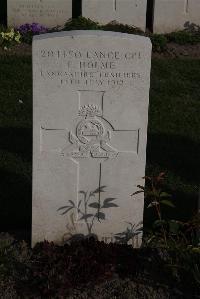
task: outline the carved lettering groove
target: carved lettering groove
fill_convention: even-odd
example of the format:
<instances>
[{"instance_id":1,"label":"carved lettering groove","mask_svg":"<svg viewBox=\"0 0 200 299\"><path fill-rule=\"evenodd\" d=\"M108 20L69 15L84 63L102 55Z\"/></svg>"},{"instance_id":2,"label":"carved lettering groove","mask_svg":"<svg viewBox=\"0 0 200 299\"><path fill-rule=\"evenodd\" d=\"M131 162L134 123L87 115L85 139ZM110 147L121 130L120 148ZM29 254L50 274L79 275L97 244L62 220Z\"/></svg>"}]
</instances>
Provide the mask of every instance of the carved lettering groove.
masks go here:
<instances>
[{"instance_id":1,"label":"carved lettering groove","mask_svg":"<svg viewBox=\"0 0 200 299\"><path fill-rule=\"evenodd\" d=\"M43 3L37 4L30 4L26 3L22 4L18 4L18 6L16 2L16 4L13 8L13 14L19 14L23 17L58 17L63 15L64 16L67 12L67 10L65 10L57 8L56 4L41 4Z\"/></svg>"},{"instance_id":2,"label":"carved lettering groove","mask_svg":"<svg viewBox=\"0 0 200 299\"><path fill-rule=\"evenodd\" d=\"M107 51L103 50L99 51L87 51L72 49L67 50L63 49L58 50L44 49L40 52L41 59L50 60L50 62L55 61L57 64L60 60L64 61L65 69L57 69L54 67L46 69L41 68L40 73L42 80L49 80L59 82L60 85L73 85L78 87L81 86L85 86L85 88L99 87L114 87L131 86L143 79L141 73L133 70L129 71L124 71L119 70L120 63L124 63L130 66L134 62L142 58L140 52L133 52Z\"/></svg>"}]
</instances>

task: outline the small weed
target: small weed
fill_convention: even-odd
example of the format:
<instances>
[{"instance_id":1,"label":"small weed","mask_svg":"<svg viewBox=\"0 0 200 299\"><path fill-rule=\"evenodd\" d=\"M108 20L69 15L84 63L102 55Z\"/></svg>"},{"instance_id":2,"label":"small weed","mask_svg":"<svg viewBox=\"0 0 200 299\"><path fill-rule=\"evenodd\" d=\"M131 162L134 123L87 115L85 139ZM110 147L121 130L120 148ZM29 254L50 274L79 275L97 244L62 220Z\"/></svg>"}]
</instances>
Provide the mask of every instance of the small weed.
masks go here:
<instances>
[{"instance_id":1,"label":"small weed","mask_svg":"<svg viewBox=\"0 0 200 299\"><path fill-rule=\"evenodd\" d=\"M100 25L97 23L89 19L83 17L79 17L76 19L70 19L67 23L66 21L64 28L62 29L67 31L70 30L96 30L100 29Z\"/></svg>"},{"instance_id":2,"label":"small weed","mask_svg":"<svg viewBox=\"0 0 200 299\"><path fill-rule=\"evenodd\" d=\"M171 33L166 35L166 37L169 42L173 42L181 45L192 44L196 44L200 42L200 33L196 32L191 32L184 30L182 31L173 32Z\"/></svg>"},{"instance_id":3,"label":"small weed","mask_svg":"<svg viewBox=\"0 0 200 299\"><path fill-rule=\"evenodd\" d=\"M151 41L152 43L152 47L154 52L161 52L165 51L167 47L167 43L168 41L165 35L159 34L154 34L150 36Z\"/></svg>"},{"instance_id":4,"label":"small weed","mask_svg":"<svg viewBox=\"0 0 200 299\"><path fill-rule=\"evenodd\" d=\"M112 31L125 33L132 34L144 35L144 32L139 28L133 26L127 25L122 24L115 21L113 21L105 25L103 25L102 24L101 29L107 31Z\"/></svg>"},{"instance_id":5,"label":"small weed","mask_svg":"<svg viewBox=\"0 0 200 299\"><path fill-rule=\"evenodd\" d=\"M21 42L21 35L18 31L13 28L6 28L6 29L2 27L2 32L0 29L0 47L4 49L5 50L7 50L12 47L12 46Z\"/></svg>"},{"instance_id":6,"label":"small weed","mask_svg":"<svg viewBox=\"0 0 200 299\"><path fill-rule=\"evenodd\" d=\"M20 33L22 37L22 40L23 42L31 44L33 36L36 35L46 33L48 32L48 29L45 27L37 23L27 24L29 23L21 25L18 29L17 27L17 29Z\"/></svg>"},{"instance_id":7,"label":"small weed","mask_svg":"<svg viewBox=\"0 0 200 299\"><path fill-rule=\"evenodd\" d=\"M144 193L145 195L145 199L147 206L147 208L152 208L156 211L157 218L153 225L156 230L161 231L161 239L163 238L165 246L168 247L167 240L167 236L166 221L163 219L162 214L162 205L167 206L172 208L175 207L171 199L171 195L163 191L163 183L165 175L165 174L166 173L162 172L157 176L155 177L151 177L147 176L145 177L146 181L146 185L145 187L138 185L139 190L133 193L132 196L133 196L139 193Z\"/></svg>"}]
</instances>

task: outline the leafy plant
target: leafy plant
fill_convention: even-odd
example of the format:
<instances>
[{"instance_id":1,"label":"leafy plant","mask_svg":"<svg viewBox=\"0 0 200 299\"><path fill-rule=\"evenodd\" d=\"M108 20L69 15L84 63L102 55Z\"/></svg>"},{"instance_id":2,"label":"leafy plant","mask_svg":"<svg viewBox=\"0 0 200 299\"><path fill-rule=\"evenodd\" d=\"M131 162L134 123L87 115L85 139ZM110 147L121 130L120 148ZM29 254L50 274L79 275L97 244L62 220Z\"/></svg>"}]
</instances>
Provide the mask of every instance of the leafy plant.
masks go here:
<instances>
[{"instance_id":1,"label":"leafy plant","mask_svg":"<svg viewBox=\"0 0 200 299\"><path fill-rule=\"evenodd\" d=\"M166 35L166 39L167 38L169 42L173 42L181 45L192 44L196 44L200 42L200 32L193 32L185 30L181 31L173 32L171 33Z\"/></svg>"},{"instance_id":2,"label":"leafy plant","mask_svg":"<svg viewBox=\"0 0 200 299\"><path fill-rule=\"evenodd\" d=\"M136 236L142 233L142 229L143 229L141 225L142 224L141 222L136 225L129 222L127 222L128 225L126 229L122 232L118 233L114 235L116 243L126 244Z\"/></svg>"},{"instance_id":3,"label":"leafy plant","mask_svg":"<svg viewBox=\"0 0 200 299\"><path fill-rule=\"evenodd\" d=\"M80 215L79 221L83 219L85 223L87 228L88 234L92 234L92 229L95 221L97 221L101 222L101 220L105 220L106 219L105 210L106 209L114 207L118 207L118 205L113 202L117 199L115 198L105 198L102 203L101 200L101 193L105 192L105 190L106 186L101 186L99 187L93 191L84 191L82 190L78 192L84 197L80 199L77 205L71 200L68 201L68 205L59 208L57 211L62 211L61 215L64 215L68 213L72 210L75 210L78 215ZM89 209L93 211L88 211Z\"/></svg>"},{"instance_id":4,"label":"leafy plant","mask_svg":"<svg viewBox=\"0 0 200 299\"><path fill-rule=\"evenodd\" d=\"M171 274L172 278L177 280L177 279L183 283L184 281L187 282L189 276L192 282L193 280L193 285L197 285L199 289L200 287L200 248L193 248L187 247L189 248L176 248L176 250L171 251L168 258L165 263L165 267L167 271Z\"/></svg>"},{"instance_id":5,"label":"leafy plant","mask_svg":"<svg viewBox=\"0 0 200 299\"><path fill-rule=\"evenodd\" d=\"M103 25L102 24L101 29L107 31L114 31L119 32L132 34L136 34L143 35L144 33L141 29L137 27L124 24L116 22L117 21L113 21L105 25Z\"/></svg>"},{"instance_id":6,"label":"leafy plant","mask_svg":"<svg viewBox=\"0 0 200 299\"><path fill-rule=\"evenodd\" d=\"M99 23L92 20L88 18L83 17L79 17L75 19L70 19L69 21L65 23L64 30L98 30L113 31L126 33L133 34L144 34L144 32L139 28L132 26L119 23L115 21L113 21L105 25L100 25Z\"/></svg>"},{"instance_id":7,"label":"leafy plant","mask_svg":"<svg viewBox=\"0 0 200 299\"><path fill-rule=\"evenodd\" d=\"M157 219L154 223L154 228L159 231L161 230L165 246L167 246L167 221L163 219L161 207L166 206L171 208L175 207L171 199L171 195L167 193L162 190L162 184L165 176L165 172L161 172L158 176L154 177L148 177L150 176L143 177L146 179L146 183L145 187L138 185L139 190L133 193L132 196L141 193L141 192L145 194L145 199L147 206L147 208L152 208L156 211Z\"/></svg>"},{"instance_id":8,"label":"leafy plant","mask_svg":"<svg viewBox=\"0 0 200 299\"><path fill-rule=\"evenodd\" d=\"M156 246L163 246L172 248L175 250L181 248L186 248L189 246L195 246L199 244L200 218L200 213L198 213L192 217L192 219L186 222L178 220L170 219L164 219L163 214L163 207L175 208L175 206L172 200L171 195L163 191L164 182L165 178L165 173L161 172L158 176L151 176L153 177L145 176L146 182L145 187L138 185L139 190L133 193L132 196L141 193L141 192L145 194L145 204L147 208L154 209L157 219L154 221L152 226L153 230L148 232L147 236L144 239L144 244L147 246L151 245Z\"/></svg>"},{"instance_id":9,"label":"leafy plant","mask_svg":"<svg viewBox=\"0 0 200 299\"><path fill-rule=\"evenodd\" d=\"M38 35L40 34L47 33L49 29L37 23L31 23L33 24L26 23L17 28L17 29L20 33L22 37L23 42L30 43L32 42L32 39L34 35Z\"/></svg>"},{"instance_id":10,"label":"leafy plant","mask_svg":"<svg viewBox=\"0 0 200 299\"><path fill-rule=\"evenodd\" d=\"M64 30L96 30L100 29L100 25L98 23L91 20L87 18L83 17L79 17L75 19L71 19L65 23Z\"/></svg>"},{"instance_id":11,"label":"leafy plant","mask_svg":"<svg viewBox=\"0 0 200 299\"><path fill-rule=\"evenodd\" d=\"M20 43L21 41L21 37L20 33L13 28L8 28L0 32L0 46L5 50L9 49L11 47L16 44Z\"/></svg>"},{"instance_id":12,"label":"leafy plant","mask_svg":"<svg viewBox=\"0 0 200 299\"><path fill-rule=\"evenodd\" d=\"M189 221L185 222L181 222L181 225L182 231L184 235L186 242L187 245L195 246L200 244L200 239L199 241L200 233L200 212L196 213Z\"/></svg>"},{"instance_id":13,"label":"leafy plant","mask_svg":"<svg viewBox=\"0 0 200 299\"><path fill-rule=\"evenodd\" d=\"M162 34L154 34L150 36L151 41L152 43L152 47L154 52L161 52L165 51L167 47L167 43L168 41L166 36Z\"/></svg>"}]
</instances>

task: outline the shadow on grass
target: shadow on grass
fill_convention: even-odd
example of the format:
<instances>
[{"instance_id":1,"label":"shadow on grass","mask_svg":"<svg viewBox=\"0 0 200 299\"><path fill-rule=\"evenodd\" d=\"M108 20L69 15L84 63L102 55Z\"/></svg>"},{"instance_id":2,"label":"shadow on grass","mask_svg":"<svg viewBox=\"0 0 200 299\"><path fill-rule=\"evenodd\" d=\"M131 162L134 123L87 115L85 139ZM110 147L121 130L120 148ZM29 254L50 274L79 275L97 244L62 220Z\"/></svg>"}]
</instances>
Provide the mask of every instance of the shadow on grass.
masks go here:
<instances>
[{"instance_id":1,"label":"shadow on grass","mask_svg":"<svg viewBox=\"0 0 200 299\"><path fill-rule=\"evenodd\" d=\"M16 238L24 239L29 242L30 241L31 221L31 195L32 191L31 186L32 140L32 129L22 128L0 128L1 143L0 148L0 231L6 231L15 235Z\"/></svg>"},{"instance_id":2,"label":"shadow on grass","mask_svg":"<svg viewBox=\"0 0 200 299\"><path fill-rule=\"evenodd\" d=\"M186 222L190 219L196 214L197 210L197 195L193 194L189 194L184 192L175 190L170 190L170 188L168 192L172 195L172 200L175 205L175 208L165 207L167 206L162 206L162 218L166 220L170 220L171 219ZM158 219L154 209L148 208L147 209L147 204L146 202L144 209L144 221L143 219L144 230L147 230L151 228L154 221Z\"/></svg>"},{"instance_id":3,"label":"shadow on grass","mask_svg":"<svg viewBox=\"0 0 200 299\"><path fill-rule=\"evenodd\" d=\"M160 134L156 134L148 133L147 154L147 163L158 164L162 170L167 170L171 171L174 175L178 176L188 183L191 184L200 184L199 177L200 161L199 157L200 149L200 143L196 143L188 138L176 135Z\"/></svg>"},{"instance_id":4,"label":"shadow on grass","mask_svg":"<svg viewBox=\"0 0 200 299\"><path fill-rule=\"evenodd\" d=\"M197 212L198 204L198 197L200 184L199 175L200 161L199 157L200 149L200 144L182 136L163 134L156 134L148 133L147 154L147 175L152 175L152 173L157 168L155 175L160 171L166 172L167 180L166 191L172 195L172 200L175 205L175 209L167 208L163 208L164 217L179 220L186 220L192 216ZM148 208L145 212L145 218L147 223L149 223L152 217L151 212Z\"/></svg>"},{"instance_id":5,"label":"shadow on grass","mask_svg":"<svg viewBox=\"0 0 200 299\"><path fill-rule=\"evenodd\" d=\"M18 238L26 239L28 242L30 238L31 224L31 185L29 180L28 180L22 175L7 171L4 169L0 169L0 179L1 183L0 194L0 223L1 231L12 233Z\"/></svg>"},{"instance_id":6,"label":"shadow on grass","mask_svg":"<svg viewBox=\"0 0 200 299\"><path fill-rule=\"evenodd\" d=\"M23 158L31 162L32 158L32 129L30 128L0 128L1 143L0 148L2 150L12 153L18 154Z\"/></svg>"}]
</instances>

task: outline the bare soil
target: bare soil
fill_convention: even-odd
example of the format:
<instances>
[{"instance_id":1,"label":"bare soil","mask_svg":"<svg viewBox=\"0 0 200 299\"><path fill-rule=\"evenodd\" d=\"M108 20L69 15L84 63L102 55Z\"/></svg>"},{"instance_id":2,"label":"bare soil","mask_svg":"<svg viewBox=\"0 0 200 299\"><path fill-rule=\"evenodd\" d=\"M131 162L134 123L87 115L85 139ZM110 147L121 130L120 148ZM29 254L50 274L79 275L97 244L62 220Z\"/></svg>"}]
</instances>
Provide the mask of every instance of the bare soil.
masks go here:
<instances>
[{"instance_id":1,"label":"bare soil","mask_svg":"<svg viewBox=\"0 0 200 299\"><path fill-rule=\"evenodd\" d=\"M193 45L188 44L184 45L180 45L172 42L167 44L167 50L161 53L154 52L153 55L153 57L174 58L186 58L186 57L195 59L199 59L200 57L200 43Z\"/></svg>"},{"instance_id":2,"label":"bare soil","mask_svg":"<svg viewBox=\"0 0 200 299\"><path fill-rule=\"evenodd\" d=\"M0 47L0 55L17 55L21 56L26 55L31 55L32 51L32 49L31 45L24 43L20 43L22 44L18 44L14 46L13 47L6 50L5 50Z\"/></svg>"}]
</instances>

